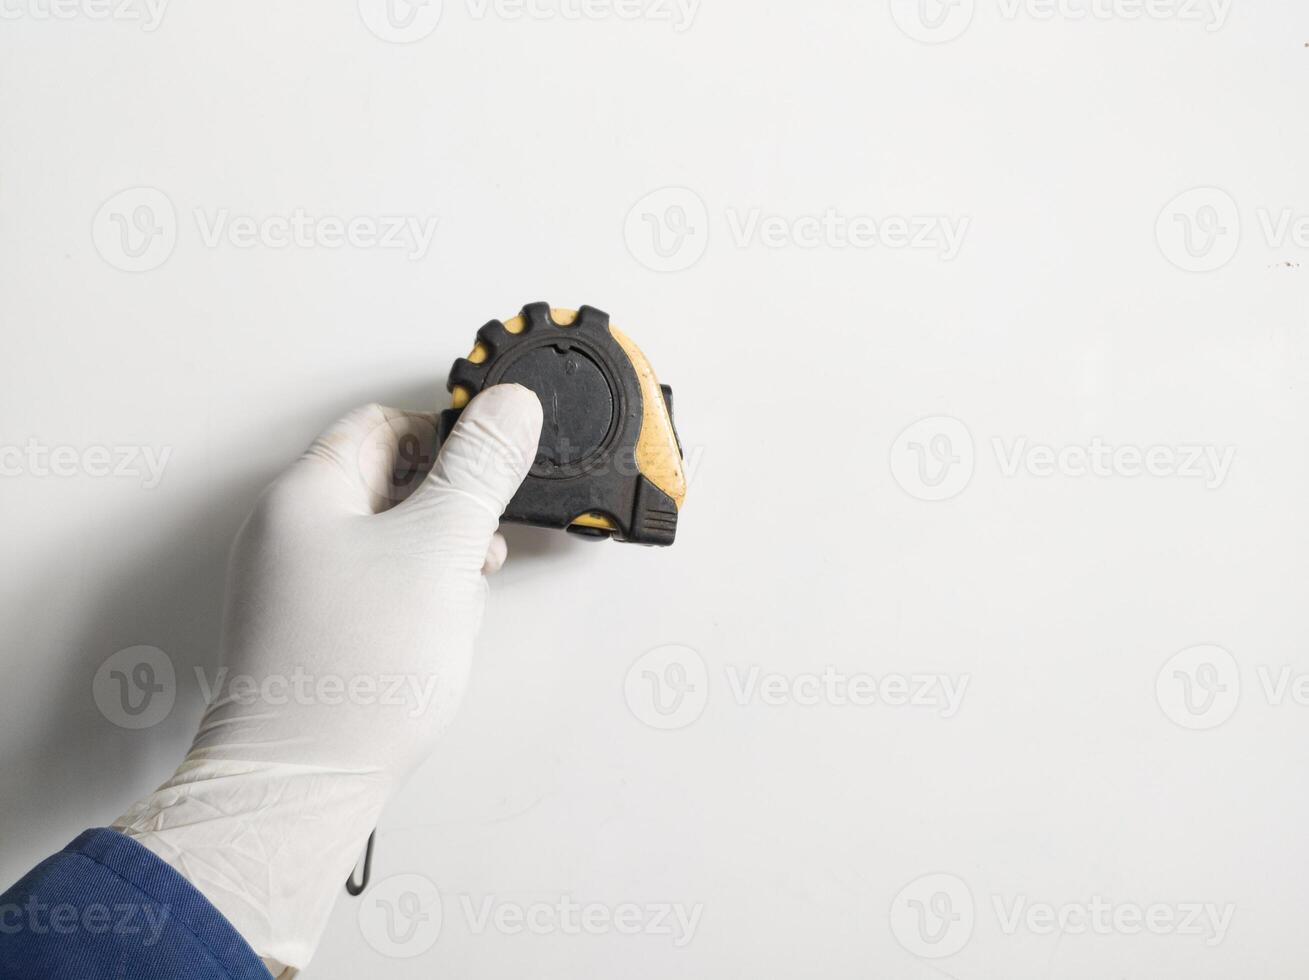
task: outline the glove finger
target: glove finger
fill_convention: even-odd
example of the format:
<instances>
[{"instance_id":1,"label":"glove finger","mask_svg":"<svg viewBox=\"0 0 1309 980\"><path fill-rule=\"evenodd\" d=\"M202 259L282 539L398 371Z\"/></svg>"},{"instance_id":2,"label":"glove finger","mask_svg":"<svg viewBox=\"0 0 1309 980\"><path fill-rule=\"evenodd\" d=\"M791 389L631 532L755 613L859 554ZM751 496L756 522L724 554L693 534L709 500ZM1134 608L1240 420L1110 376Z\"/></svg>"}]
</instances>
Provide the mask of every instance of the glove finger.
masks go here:
<instances>
[{"instance_id":1,"label":"glove finger","mask_svg":"<svg viewBox=\"0 0 1309 980\"><path fill-rule=\"evenodd\" d=\"M405 499L422 484L435 461L436 419L432 413L410 412L373 403L357 408L335 423L316 439L296 465L296 479L316 484L341 507L360 513L375 514L391 508Z\"/></svg>"},{"instance_id":2,"label":"glove finger","mask_svg":"<svg viewBox=\"0 0 1309 980\"><path fill-rule=\"evenodd\" d=\"M483 574L487 576L493 575L502 568L507 558L508 549L506 540L502 534L498 532L492 536L482 568Z\"/></svg>"}]
</instances>

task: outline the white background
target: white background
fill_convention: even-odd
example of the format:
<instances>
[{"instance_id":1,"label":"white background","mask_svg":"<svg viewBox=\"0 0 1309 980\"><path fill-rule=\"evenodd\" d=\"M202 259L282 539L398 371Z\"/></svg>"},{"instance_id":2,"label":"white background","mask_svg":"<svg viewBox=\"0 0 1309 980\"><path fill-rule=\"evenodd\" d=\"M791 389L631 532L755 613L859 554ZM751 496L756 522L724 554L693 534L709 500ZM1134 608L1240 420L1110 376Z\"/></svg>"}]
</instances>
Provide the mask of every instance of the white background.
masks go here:
<instances>
[{"instance_id":1,"label":"white background","mask_svg":"<svg viewBox=\"0 0 1309 980\"><path fill-rule=\"evenodd\" d=\"M933 33L910 0L702 0L689 20L649 2L622 20L612 4L545 0L527 11L449 0L435 29L404 44L377 37L382 8L350 2L174 3L158 25L99 16L93 1L58 19L41 0L6 0L0 28L0 445L170 449L163 478L41 475L11 452L1 483L0 877L9 882L86 827L107 824L180 760L202 707L195 667L214 668L226 548L259 489L329 421L364 400L429 410L445 405L444 375L483 321L535 300L608 309L672 386L693 476L676 546L663 552L512 529L465 708L433 759L384 815L374 876L420 875L442 894L441 936L413 959L367 941L357 901L342 896L310 977L1192 978L1303 975L1308 710L1262 683L1307 671L1306 247L1262 227L1309 211L1304 103L1309 11L1291 0L1158 3L1052 7L958 0ZM695 937L476 931L460 901L526 906L567 896L579 902L704 905ZM968 685L957 715L925 705L739 702L731 682L752 669L794 677L831 666L849 675L944 675ZM299 209L318 217L439 219L430 250L205 242L219 213L263 220ZM1005 471L1013 446L1088 447L1098 437L1111 447L1234 450L1227 476ZM111 725L92 699L92 679L107 656L138 644L165 650L179 679L167 720L140 732ZM741 236L752 212L794 221L832 211L838 218L967 220L960 250ZM1234 906L1226 933L1110 928L1106 934L1008 924L1010 909L1093 901L1124 907ZM673 643L705 666L698 721L658 731L638 658ZM167 196L149 270L126 272L112 212L132 220L139 186ZM1186 677L1218 697L1185 701Z\"/></svg>"}]
</instances>

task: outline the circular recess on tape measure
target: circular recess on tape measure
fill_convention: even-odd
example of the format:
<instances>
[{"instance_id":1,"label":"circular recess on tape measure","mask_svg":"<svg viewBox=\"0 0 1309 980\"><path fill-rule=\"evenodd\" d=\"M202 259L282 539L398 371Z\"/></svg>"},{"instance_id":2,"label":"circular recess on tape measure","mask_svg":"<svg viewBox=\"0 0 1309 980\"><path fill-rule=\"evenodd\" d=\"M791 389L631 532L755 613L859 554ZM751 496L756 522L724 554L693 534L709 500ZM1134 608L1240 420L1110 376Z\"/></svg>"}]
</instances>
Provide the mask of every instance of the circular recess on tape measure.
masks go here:
<instances>
[{"instance_id":1,"label":"circular recess on tape measure","mask_svg":"<svg viewBox=\"0 0 1309 980\"><path fill-rule=\"evenodd\" d=\"M603 368L581 345L573 343L547 343L516 352L497 374L496 383L517 383L537 392L541 399L543 414L542 431L532 475L545 478L575 476L606 449L614 427L615 401L612 386Z\"/></svg>"}]
</instances>

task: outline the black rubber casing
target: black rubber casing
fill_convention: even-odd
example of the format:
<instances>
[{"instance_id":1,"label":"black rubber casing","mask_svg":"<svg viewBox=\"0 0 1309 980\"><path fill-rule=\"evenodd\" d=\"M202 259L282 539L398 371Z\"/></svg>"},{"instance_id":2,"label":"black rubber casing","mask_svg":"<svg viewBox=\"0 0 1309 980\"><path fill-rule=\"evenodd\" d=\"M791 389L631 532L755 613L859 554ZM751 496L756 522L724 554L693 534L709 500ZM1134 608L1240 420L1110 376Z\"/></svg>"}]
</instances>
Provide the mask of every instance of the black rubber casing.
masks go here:
<instances>
[{"instance_id":1,"label":"black rubber casing","mask_svg":"<svg viewBox=\"0 0 1309 980\"><path fill-rule=\"evenodd\" d=\"M518 383L534 391L541 400L544 419L536 460L526 480L505 511L506 521L552 528L565 528L580 534L650 545L671 545L675 538L678 510L674 501L639 472L635 451L642 425L644 406L641 386L631 361L609 330L608 314L584 305L571 325L561 326L552 319L548 303L532 303L522 309L523 331L511 334L500 320L489 321L476 334L487 355L479 364L463 357L455 362L449 374L447 389L466 388L470 397L495 384ZM603 513L618 527L615 531L571 525L579 515ZM438 436L443 443L463 411L450 408L441 414ZM672 419L672 392L663 386L662 394Z\"/></svg>"}]
</instances>

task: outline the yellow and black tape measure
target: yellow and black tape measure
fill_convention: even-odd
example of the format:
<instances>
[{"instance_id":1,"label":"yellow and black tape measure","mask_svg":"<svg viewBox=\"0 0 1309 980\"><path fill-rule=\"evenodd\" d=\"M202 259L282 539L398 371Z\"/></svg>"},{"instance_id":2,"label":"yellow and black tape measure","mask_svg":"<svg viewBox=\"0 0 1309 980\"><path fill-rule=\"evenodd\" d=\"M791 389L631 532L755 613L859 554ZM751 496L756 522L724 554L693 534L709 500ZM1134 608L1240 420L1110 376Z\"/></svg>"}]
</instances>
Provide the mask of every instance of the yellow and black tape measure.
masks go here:
<instances>
[{"instance_id":1,"label":"yellow and black tape measure","mask_svg":"<svg viewBox=\"0 0 1309 980\"><path fill-rule=\"evenodd\" d=\"M574 312L535 302L509 321L493 320L481 327L471 354L454 362L448 381L453 407L442 414L439 435L443 442L466 404L482 389L501 383L518 383L536 392L542 404L544 421L536 459L529 475L505 512L504 520L649 545L672 545L686 488L681 447L672 419L672 389L660 385L646 357L627 336L612 326L606 313L585 305Z\"/></svg>"}]
</instances>

